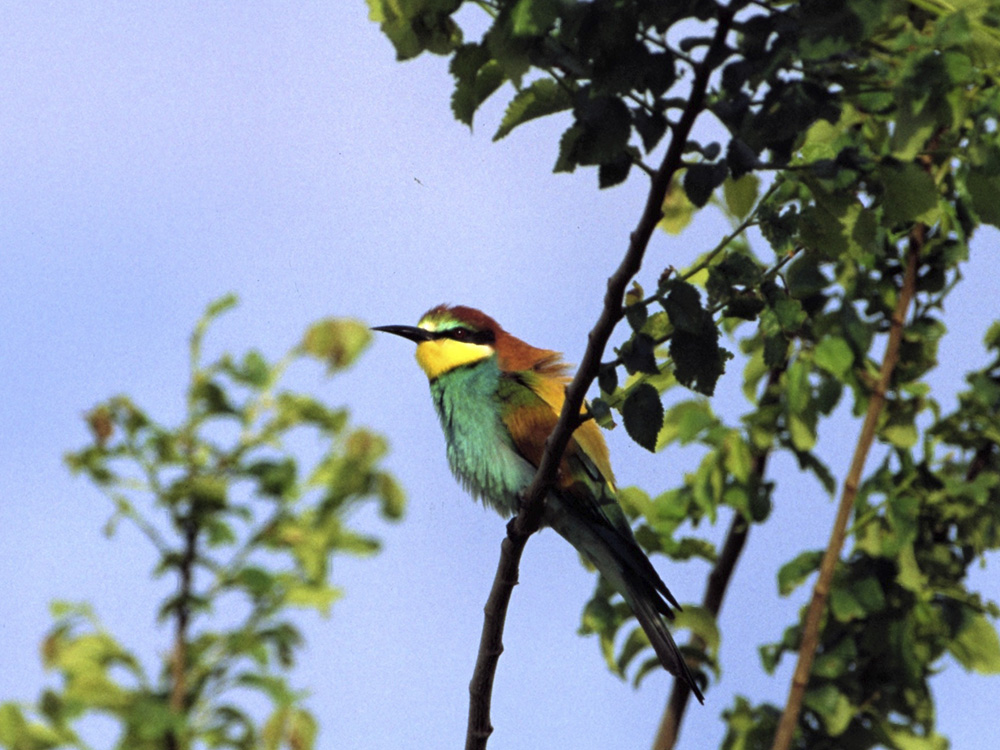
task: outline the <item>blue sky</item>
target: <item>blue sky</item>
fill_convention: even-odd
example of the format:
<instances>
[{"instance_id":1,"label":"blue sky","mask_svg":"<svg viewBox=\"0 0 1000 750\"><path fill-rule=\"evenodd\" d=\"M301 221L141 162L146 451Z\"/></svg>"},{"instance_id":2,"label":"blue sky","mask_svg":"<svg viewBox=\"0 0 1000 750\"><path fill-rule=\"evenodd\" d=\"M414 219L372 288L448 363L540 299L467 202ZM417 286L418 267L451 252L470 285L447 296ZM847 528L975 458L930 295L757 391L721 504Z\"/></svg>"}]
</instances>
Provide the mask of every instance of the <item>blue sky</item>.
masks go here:
<instances>
[{"instance_id":1,"label":"blue sky","mask_svg":"<svg viewBox=\"0 0 1000 750\"><path fill-rule=\"evenodd\" d=\"M5 42L0 49L0 366L6 390L0 413L0 699L33 699L50 680L37 657L51 599L89 600L110 630L149 661L168 647L168 633L154 624L154 607L172 584L148 580L154 559L137 533L125 528L110 542L100 532L111 508L93 488L69 475L60 457L88 439L80 415L110 394L125 392L164 422L180 417L189 329L209 300L236 290L243 304L211 330L208 349L284 353L313 319L349 315L374 324L414 323L424 310L442 301L480 306L518 336L577 360L644 199L644 180L598 193L594 174L551 175L563 120L538 121L492 144L503 101L487 104L473 133L450 118L447 61L429 56L400 66L360 0L316 3L7 2L0 10ZM295 383L351 408L354 420L388 435L394 450L386 463L406 487L410 502L405 521L392 527L362 513L355 522L382 537L385 551L371 560L335 560L333 578L348 594L328 619L301 617L309 643L294 681L312 692L309 704L321 720L320 747L455 747L463 741L468 692L486 597L504 528L499 518L472 504L448 474L440 431L409 343L386 336L347 374L332 381L305 366ZM594 642L574 634L593 582L567 544L549 531L530 540L511 607L494 696L494 747L644 747L650 744L670 684L665 675L652 675L637 692L608 674ZM722 614L724 680L687 716L680 747L717 747L723 730L717 717L736 694L783 704L791 665L772 678L761 676L756 647L778 638L807 593L780 600L774 577L779 562L824 543L834 509L815 483L782 457L772 464L780 488L774 521L753 534ZM985 316L996 317L997 286L988 251L998 233L983 231L963 284L948 302L940 369L931 377L948 409L965 370L982 365ZM932 685L940 700L940 727L960 749L994 747L981 729L1000 701L1000 679L973 676L948 660ZM687 452L651 456L617 430L608 436L619 481L659 491L675 483L694 459ZM641 278L651 283L666 265L681 266L715 243L725 227L706 215L679 238L656 236ZM845 419L821 436L823 454L839 477L845 472L857 426ZM656 563L681 602L699 600L707 567ZM740 413L738 373L733 369L719 388L719 410ZM995 559L974 578L992 599L1000 598Z\"/></svg>"}]
</instances>

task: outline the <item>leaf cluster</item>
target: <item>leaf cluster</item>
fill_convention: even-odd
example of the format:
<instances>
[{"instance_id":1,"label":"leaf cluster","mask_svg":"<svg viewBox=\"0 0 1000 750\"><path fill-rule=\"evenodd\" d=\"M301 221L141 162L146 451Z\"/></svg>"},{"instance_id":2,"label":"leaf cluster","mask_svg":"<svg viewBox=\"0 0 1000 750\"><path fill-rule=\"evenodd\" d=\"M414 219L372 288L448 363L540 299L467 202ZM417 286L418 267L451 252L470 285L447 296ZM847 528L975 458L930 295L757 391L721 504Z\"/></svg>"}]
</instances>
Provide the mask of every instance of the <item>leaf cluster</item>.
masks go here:
<instances>
[{"instance_id":1,"label":"leaf cluster","mask_svg":"<svg viewBox=\"0 0 1000 750\"><path fill-rule=\"evenodd\" d=\"M426 50L451 56L455 118L470 125L480 105L509 82L514 91L495 135L500 139L531 119L564 112L572 118L559 143L556 172L596 165L601 188L620 183L638 166L662 197L661 229L676 234L704 207L718 208L734 228L687 269L664 268L650 295L636 283L617 315L628 325L613 356L595 371L601 392L590 414L607 426L617 410L630 438L652 452L694 443L704 453L680 486L653 496L637 489L622 491L622 502L638 521L637 538L647 550L682 560L697 556L722 567L736 562L681 527L725 514L732 519L730 538L745 538L752 525L766 522L779 490L767 474L768 456L785 451L831 495L840 480L817 452L822 432L835 412L864 415L877 397L878 467L865 477L855 509L851 554L837 566L797 741L798 747L942 747L935 731L929 681L947 653L971 671L998 672L994 606L966 587L967 567L997 546L996 493L1000 404L995 364L973 374L956 413L943 416L925 377L937 366L945 299L959 284L971 237L980 225L999 227L1000 155L1000 4L987 0L955 4L877 0L728 3L631 0L487 0L476 2L367 0L402 60ZM628 609L601 580L584 613L582 631L597 634L610 669L623 676L634 664L637 681L655 664ZM774 735L778 709L739 699L729 713L725 747L763 746ZM716 415L707 401L738 349L748 410L733 424ZM705 606L689 624L695 637L688 653L717 669L716 608ZM822 555L807 549L776 573L782 594L809 579ZM467 41L454 17L471 3L487 13L490 25L478 41ZM761 654L768 670L801 642L801 624L793 624ZM910 258L916 261L915 298L905 320L894 317ZM711 116L727 136L724 144L690 139L692 121ZM663 174L643 163L656 150L684 155L679 170ZM880 347L894 328L903 334L898 354L886 363ZM691 80L709 80L708 91L687 93ZM885 393L877 387L883 366L892 372ZM996 324L986 346L996 351ZM698 394L681 398L678 385Z\"/></svg>"},{"instance_id":2,"label":"leaf cluster","mask_svg":"<svg viewBox=\"0 0 1000 750\"><path fill-rule=\"evenodd\" d=\"M115 396L85 415L93 441L65 458L71 470L87 477L111 500L114 510L105 528L110 536L122 522L133 524L154 547L159 559L154 574L176 580L176 590L159 607L159 621L170 625L174 637L158 675L148 673L138 658L106 631L86 605L55 605L56 622L43 645L45 665L59 674L62 684L44 692L32 717L17 703L0 705L0 746L25 750L87 746L75 724L95 711L111 715L122 729L116 746L130 750L168 747L313 748L317 730L316 718L301 704L304 694L290 687L289 673L303 644L290 610L307 608L326 616L343 591L331 581L330 559L336 554L369 555L379 550L379 540L346 524L352 509L375 502L383 518L399 519L405 499L395 480L379 466L387 448L384 439L366 429L350 426L348 411L279 385L288 366L303 357L325 361L332 375L351 365L370 340L367 327L354 320L330 319L312 324L297 347L276 362L254 349L237 358L227 354L203 363L202 340L213 319L236 303L232 295L212 304L192 335L185 416L179 425L163 425L125 396ZM272 706L266 721L255 720L247 703L262 698ZM310 464L302 465L302 444L315 445Z\"/></svg>"}]
</instances>

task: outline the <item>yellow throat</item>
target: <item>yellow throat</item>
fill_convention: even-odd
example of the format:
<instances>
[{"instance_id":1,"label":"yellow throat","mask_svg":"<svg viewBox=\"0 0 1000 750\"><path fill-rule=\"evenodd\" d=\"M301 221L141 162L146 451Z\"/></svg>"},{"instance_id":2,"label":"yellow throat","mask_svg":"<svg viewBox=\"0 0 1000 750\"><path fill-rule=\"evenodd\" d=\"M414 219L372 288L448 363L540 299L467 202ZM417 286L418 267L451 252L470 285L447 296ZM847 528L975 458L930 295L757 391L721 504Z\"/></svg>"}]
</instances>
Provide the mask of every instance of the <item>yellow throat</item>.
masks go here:
<instances>
[{"instance_id":1,"label":"yellow throat","mask_svg":"<svg viewBox=\"0 0 1000 750\"><path fill-rule=\"evenodd\" d=\"M420 342L416 350L416 360L427 376L431 380L457 367L474 363L487 358L493 354L495 350L489 345L463 342L445 338Z\"/></svg>"}]
</instances>

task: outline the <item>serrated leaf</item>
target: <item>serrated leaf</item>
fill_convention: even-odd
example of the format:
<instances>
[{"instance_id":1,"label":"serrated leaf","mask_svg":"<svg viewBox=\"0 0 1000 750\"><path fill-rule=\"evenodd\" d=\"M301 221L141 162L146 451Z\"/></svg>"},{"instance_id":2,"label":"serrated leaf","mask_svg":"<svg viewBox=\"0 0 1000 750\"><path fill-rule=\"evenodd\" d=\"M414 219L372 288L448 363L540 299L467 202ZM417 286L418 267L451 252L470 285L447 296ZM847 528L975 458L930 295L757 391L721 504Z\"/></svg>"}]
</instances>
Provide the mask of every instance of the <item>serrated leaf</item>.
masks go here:
<instances>
[{"instance_id":1,"label":"serrated leaf","mask_svg":"<svg viewBox=\"0 0 1000 750\"><path fill-rule=\"evenodd\" d=\"M658 367L655 356L655 346L653 341L647 334L637 333L621 347L620 354L623 366L630 375L638 372L655 375L659 373Z\"/></svg>"},{"instance_id":2,"label":"serrated leaf","mask_svg":"<svg viewBox=\"0 0 1000 750\"><path fill-rule=\"evenodd\" d=\"M503 70L484 45L477 44L465 44L454 53L449 69L455 80L455 89L452 95L451 103L453 112L457 120L471 127L475 113L481 104L493 94L504 81Z\"/></svg>"},{"instance_id":3,"label":"serrated leaf","mask_svg":"<svg viewBox=\"0 0 1000 750\"><path fill-rule=\"evenodd\" d=\"M508 135L515 127L534 119L569 109L573 105L570 96L555 80L542 77L519 91L509 103L498 130L493 137L494 142Z\"/></svg>"},{"instance_id":4,"label":"serrated leaf","mask_svg":"<svg viewBox=\"0 0 1000 750\"><path fill-rule=\"evenodd\" d=\"M622 417L626 431L634 441L651 452L655 451L657 435L663 423L664 409L659 394L654 387L646 383L641 383L634 388L626 399L621 409Z\"/></svg>"},{"instance_id":5,"label":"serrated leaf","mask_svg":"<svg viewBox=\"0 0 1000 750\"><path fill-rule=\"evenodd\" d=\"M712 396L717 381L724 371L726 361L732 356L718 345L719 333L711 316L702 306L699 291L686 282L673 281L668 285L670 290L663 301L663 305L675 329L669 345L669 350L678 382L700 393Z\"/></svg>"}]
</instances>

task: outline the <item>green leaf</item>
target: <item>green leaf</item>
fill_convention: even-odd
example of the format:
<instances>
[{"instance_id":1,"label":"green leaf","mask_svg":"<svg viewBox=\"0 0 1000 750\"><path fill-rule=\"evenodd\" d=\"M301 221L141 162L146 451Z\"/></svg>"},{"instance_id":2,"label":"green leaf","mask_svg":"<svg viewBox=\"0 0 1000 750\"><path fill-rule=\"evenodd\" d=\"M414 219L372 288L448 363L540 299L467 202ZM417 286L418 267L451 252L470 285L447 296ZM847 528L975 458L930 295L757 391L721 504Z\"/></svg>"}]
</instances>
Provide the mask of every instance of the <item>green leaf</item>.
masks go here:
<instances>
[{"instance_id":1,"label":"green leaf","mask_svg":"<svg viewBox=\"0 0 1000 750\"><path fill-rule=\"evenodd\" d=\"M465 44L454 53L449 69L455 79L455 87L451 101L452 110L457 120L471 127L475 113L483 102L487 99L500 87L504 79L502 68L492 57L488 49L481 44Z\"/></svg>"},{"instance_id":2,"label":"green leaf","mask_svg":"<svg viewBox=\"0 0 1000 750\"><path fill-rule=\"evenodd\" d=\"M620 348L620 355L623 365L630 375L638 372L655 375L660 372L655 357L655 346L653 341L648 335L641 333L636 333Z\"/></svg>"},{"instance_id":3,"label":"green leaf","mask_svg":"<svg viewBox=\"0 0 1000 750\"><path fill-rule=\"evenodd\" d=\"M993 175L974 169L967 175L966 186L974 208L982 222L996 227L1000 227L1000 186L1000 175Z\"/></svg>"},{"instance_id":4,"label":"green leaf","mask_svg":"<svg viewBox=\"0 0 1000 750\"><path fill-rule=\"evenodd\" d=\"M790 263L784 275L788 288L788 292L793 298L801 299L818 294L828 287L831 283L820 268L821 257L816 253L802 252Z\"/></svg>"},{"instance_id":5,"label":"green leaf","mask_svg":"<svg viewBox=\"0 0 1000 750\"><path fill-rule=\"evenodd\" d=\"M380 471L376 477L376 490L381 502L381 512L384 517L394 520L402 517L406 503L406 497L401 485L390 475Z\"/></svg>"},{"instance_id":6,"label":"green leaf","mask_svg":"<svg viewBox=\"0 0 1000 750\"><path fill-rule=\"evenodd\" d=\"M657 437L663 421L664 409L659 394L654 387L646 383L640 383L631 392L622 406L621 411L624 424L626 431L634 441L651 452L655 450Z\"/></svg>"},{"instance_id":7,"label":"green leaf","mask_svg":"<svg viewBox=\"0 0 1000 750\"><path fill-rule=\"evenodd\" d=\"M238 296L234 293L229 293L209 304L204 315L205 320L209 321L217 317L238 305Z\"/></svg>"},{"instance_id":8,"label":"green leaf","mask_svg":"<svg viewBox=\"0 0 1000 750\"><path fill-rule=\"evenodd\" d=\"M20 708L15 703L7 702L0 705L0 744L9 748L21 748L27 726L27 722Z\"/></svg>"},{"instance_id":9,"label":"green leaf","mask_svg":"<svg viewBox=\"0 0 1000 750\"><path fill-rule=\"evenodd\" d=\"M906 422L891 422L887 424L878 431L881 438L896 447L903 449L910 449L917 445L919 438L919 433L917 427L912 421Z\"/></svg>"},{"instance_id":10,"label":"green leaf","mask_svg":"<svg viewBox=\"0 0 1000 750\"><path fill-rule=\"evenodd\" d=\"M864 617L866 613L864 608L854 595L850 589L839 586L834 586L830 593L830 608L833 615L839 622L849 622Z\"/></svg>"},{"instance_id":11,"label":"green leaf","mask_svg":"<svg viewBox=\"0 0 1000 750\"><path fill-rule=\"evenodd\" d=\"M789 364L784 377L786 393L786 398L789 411L793 412L801 412L808 408L811 397L811 387L809 381L809 363L800 357Z\"/></svg>"},{"instance_id":12,"label":"green leaf","mask_svg":"<svg viewBox=\"0 0 1000 750\"><path fill-rule=\"evenodd\" d=\"M885 609L886 599L882 586L875 576L867 576L853 582L851 586L852 595L862 607L867 617Z\"/></svg>"},{"instance_id":13,"label":"green leaf","mask_svg":"<svg viewBox=\"0 0 1000 750\"><path fill-rule=\"evenodd\" d=\"M884 189L882 204L886 223L890 226L917 221L933 224L939 216L938 205L938 192L932 176L916 162L907 162L900 164L881 166L878 171L883 183Z\"/></svg>"},{"instance_id":14,"label":"green leaf","mask_svg":"<svg viewBox=\"0 0 1000 750\"><path fill-rule=\"evenodd\" d=\"M286 601L291 606L314 609L324 616L329 616L332 605L343 596L342 589L328 585L296 583L290 586L287 593Z\"/></svg>"},{"instance_id":15,"label":"green leaf","mask_svg":"<svg viewBox=\"0 0 1000 750\"><path fill-rule=\"evenodd\" d=\"M192 398L204 408L207 414L216 415L225 415L229 416L238 414L237 410L231 403L225 390L216 382L199 377L192 386L191 391Z\"/></svg>"},{"instance_id":16,"label":"green leaf","mask_svg":"<svg viewBox=\"0 0 1000 750\"><path fill-rule=\"evenodd\" d=\"M948 647L952 654L966 670L973 671L983 674L1000 674L1000 639L995 628L983 614L965 611L963 625Z\"/></svg>"},{"instance_id":17,"label":"green leaf","mask_svg":"<svg viewBox=\"0 0 1000 750\"><path fill-rule=\"evenodd\" d=\"M848 343L842 338L834 336L827 336L819 341L814 351L814 361L817 366L829 372L839 379L844 379L851 369L854 362L854 354Z\"/></svg>"},{"instance_id":18,"label":"green leaf","mask_svg":"<svg viewBox=\"0 0 1000 750\"><path fill-rule=\"evenodd\" d=\"M667 190L661 207L662 217L657 225L660 229L669 234L680 234L690 223L696 210L695 206L689 199L685 191L674 180Z\"/></svg>"},{"instance_id":19,"label":"green leaf","mask_svg":"<svg viewBox=\"0 0 1000 750\"><path fill-rule=\"evenodd\" d=\"M597 165L617 159L626 148L631 131L631 117L627 106L617 97L602 96L583 100L583 104L576 107L574 111L579 132L573 142L570 157L575 164L586 166Z\"/></svg>"},{"instance_id":20,"label":"green leaf","mask_svg":"<svg viewBox=\"0 0 1000 750\"><path fill-rule=\"evenodd\" d=\"M720 262L710 266L706 289L710 300L725 300L759 285L761 273L757 263L745 254L736 252L727 254ZM763 302L757 300L762 307Z\"/></svg>"},{"instance_id":21,"label":"green leaf","mask_svg":"<svg viewBox=\"0 0 1000 750\"><path fill-rule=\"evenodd\" d=\"M827 684L808 689L803 701L805 705L818 714L830 736L836 737L842 734L848 727L856 712L855 707L850 703L849 699L832 684Z\"/></svg>"},{"instance_id":22,"label":"green leaf","mask_svg":"<svg viewBox=\"0 0 1000 750\"><path fill-rule=\"evenodd\" d=\"M559 5L557 0L518 0L512 10L510 16L513 36L540 36L548 32L558 17Z\"/></svg>"},{"instance_id":23,"label":"green leaf","mask_svg":"<svg viewBox=\"0 0 1000 750\"><path fill-rule=\"evenodd\" d=\"M617 185L625 181L631 169L633 163L632 159L627 152L623 152L618 156L599 165L599 189L605 189Z\"/></svg>"},{"instance_id":24,"label":"green leaf","mask_svg":"<svg viewBox=\"0 0 1000 750\"><path fill-rule=\"evenodd\" d=\"M683 401L671 407L666 413L662 428L658 437L657 450L675 441L685 445L700 438L705 431L719 423L717 418L714 414L708 401L700 399Z\"/></svg>"},{"instance_id":25,"label":"green leaf","mask_svg":"<svg viewBox=\"0 0 1000 750\"><path fill-rule=\"evenodd\" d=\"M266 385L270 376L270 368L266 360L260 352L255 350L251 350L245 354L242 362L240 366L234 373L240 381L257 388L260 388Z\"/></svg>"},{"instance_id":26,"label":"green leaf","mask_svg":"<svg viewBox=\"0 0 1000 750\"><path fill-rule=\"evenodd\" d=\"M259 491L264 495L278 498L286 496L296 483L297 469L295 459L289 456L279 461L267 460L258 461L247 467L247 473L257 479Z\"/></svg>"},{"instance_id":27,"label":"green leaf","mask_svg":"<svg viewBox=\"0 0 1000 750\"><path fill-rule=\"evenodd\" d=\"M893 747L899 750L948 750L949 744L947 738L935 732L927 736L915 734L909 727L901 727L886 721L881 723L887 736L891 741Z\"/></svg>"},{"instance_id":28,"label":"green leaf","mask_svg":"<svg viewBox=\"0 0 1000 750\"><path fill-rule=\"evenodd\" d=\"M786 596L800 585L814 572L818 570L824 554L822 550L815 550L801 553L792 560L782 566L778 573L778 587L780 595Z\"/></svg>"},{"instance_id":29,"label":"green leaf","mask_svg":"<svg viewBox=\"0 0 1000 750\"><path fill-rule=\"evenodd\" d=\"M723 184L723 193L726 206L733 215L741 219L745 218L753 208L759 194L759 178L752 174L747 174L737 179L727 178Z\"/></svg>"},{"instance_id":30,"label":"green leaf","mask_svg":"<svg viewBox=\"0 0 1000 750\"><path fill-rule=\"evenodd\" d=\"M683 610L676 612L673 626L677 628L685 628L704 642L707 651L711 653L717 652L721 642L721 638L716 619L708 610L703 607L691 605L685 605Z\"/></svg>"},{"instance_id":31,"label":"green leaf","mask_svg":"<svg viewBox=\"0 0 1000 750\"><path fill-rule=\"evenodd\" d=\"M193 504L204 509L216 509L224 507L227 502L228 483L225 477L213 475L198 475L180 481L176 489L182 496L191 500Z\"/></svg>"},{"instance_id":32,"label":"green leaf","mask_svg":"<svg viewBox=\"0 0 1000 750\"><path fill-rule=\"evenodd\" d=\"M706 205L716 187L723 183L728 173L728 169L725 164L717 163L713 164L699 163L690 165L685 172L683 182L684 190L688 198L696 207L700 208Z\"/></svg>"},{"instance_id":33,"label":"green leaf","mask_svg":"<svg viewBox=\"0 0 1000 750\"><path fill-rule=\"evenodd\" d=\"M509 103L498 129L493 137L494 141L500 140L511 132L517 126L534 119L569 109L573 104L567 91L551 78L542 78L533 82L527 87L520 90Z\"/></svg>"},{"instance_id":34,"label":"green leaf","mask_svg":"<svg viewBox=\"0 0 1000 750\"><path fill-rule=\"evenodd\" d=\"M726 361L732 356L718 345L719 333L711 316L702 306L699 291L686 282L672 281L669 286L670 290L663 301L663 305L675 329L670 341L669 349L678 382L704 395L712 395L717 381L724 371Z\"/></svg>"},{"instance_id":35,"label":"green leaf","mask_svg":"<svg viewBox=\"0 0 1000 750\"><path fill-rule=\"evenodd\" d=\"M326 362L331 372L348 367L370 343L371 334L367 326L359 321L351 319L337 319L329 318L314 323L307 329L299 349L309 355Z\"/></svg>"}]
</instances>

